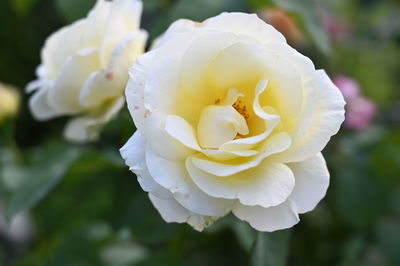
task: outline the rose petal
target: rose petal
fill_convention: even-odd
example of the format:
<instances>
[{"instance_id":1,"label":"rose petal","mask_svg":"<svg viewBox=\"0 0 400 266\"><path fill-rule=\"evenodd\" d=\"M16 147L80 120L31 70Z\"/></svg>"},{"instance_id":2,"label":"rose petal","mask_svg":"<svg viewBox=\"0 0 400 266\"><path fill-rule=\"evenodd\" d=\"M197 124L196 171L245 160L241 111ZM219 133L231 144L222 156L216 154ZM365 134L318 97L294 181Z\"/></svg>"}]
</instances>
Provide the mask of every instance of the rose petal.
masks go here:
<instances>
[{"instance_id":1,"label":"rose petal","mask_svg":"<svg viewBox=\"0 0 400 266\"><path fill-rule=\"evenodd\" d=\"M129 169L137 175L137 179L139 183L143 190L152 194L159 198L164 199L172 198L172 194L167 190L155 182L153 178L148 171L145 159L145 153L146 141L139 131L135 133L120 150L121 155Z\"/></svg>"},{"instance_id":2,"label":"rose petal","mask_svg":"<svg viewBox=\"0 0 400 266\"><path fill-rule=\"evenodd\" d=\"M288 200L279 205L269 208L265 208L258 206L245 206L239 203L235 205L232 211L236 217L242 220L246 221L255 229L261 231L265 231L270 232L283 229L289 228L298 223L299 221L298 213L296 205L290 200Z\"/></svg>"},{"instance_id":3,"label":"rose petal","mask_svg":"<svg viewBox=\"0 0 400 266\"><path fill-rule=\"evenodd\" d=\"M201 150L197 142L196 134L195 131L192 126L181 117L173 115L168 115L166 119L165 128L167 132L167 133L186 146L193 149L198 151Z\"/></svg>"},{"instance_id":4,"label":"rose petal","mask_svg":"<svg viewBox=\"0 0 400 266\"><path fill-rule=\"evenodd\" d=\"M269 43L279 42L286 43L284 36L270 25L265 23L265 22L257 17L257 15L253 14L237 13L234 12L230 13L223 13L217 16L210 18L203 22L204 27L217 30L226 32L230 32L247 36L251 37L256 39L264 44Z\"/></svg>"},{"instance_id":5,"label":"rose petal","mask_svg":"<svg viewBox=\"0 0 400 266\"><path fill-rule=\"evenodd\" d=\"M198 231L202 231L206 227L212 223L217 217L206 216L195 214L190 212L179 204L176 200L172 199L161 199L149 193L149 197L154 206L159 212L160 214L166 222L188 223L195 229Z\"/></svg>"},{"instance_id":6,"label":"rose petal","mask_svg":"<svg viewBox=\"0 0 400 266\"><path fill-rule=\"evenodd\" d=\"M186 170L184 162L175 162L164 159L152 150L151 148L147 147L146 152L146 162L150 173L156 182L173 193L174 198L183 206L192 212L207 216L220 216L228 211L233 202L229 200L213 198L203 192L194 184Z\"/></svg>"},{"instance_id":7,"label":"rose petal","mask_svg":"<svg viewBox=\"0 0 400 266\"><path fill-rule=\"evenodd\" d=\"M48 102L48 92L47 88L42 88L34 93L32 97L30 98L29 102L29 106L32 113L35 119L40 120L47 120L55 117L59 115L58 112L51 107Z\"/></svg>"},{"instance_id":8,"label":"rose petal","mask_svg":"<svg viewBox=\"0 0 400 266\"><path fill-rule=\"evenodd\" d=\"M112 52L119 42L129 33L137 31L139 29L142 10L142 2L137 0L115 0L112 5L103 36L104 36L101 46L100 50L101 58L101 62L102 66L106 66L110 60Z\"/></svg>"},{"instance_id":9,"label":"rose petal","mask_svg":"<svg viewBox=\"0 0 400 266\"><path fill-rule=\"evenodd\" d=\"M239 172L258 166L264 159L273 154L281 152L287 149L291 145L291 140L288 134L284 132L280 132L271 136L261 145L260 150L260 154L249 160L236 162L234 161L230 164L211 161L198 156L193 154L192 159L193 164L198 168L210 174L218 176L228 176L233 175Z\"/></svg>"},{"instance_id":10,"label":"rose petal","mask_svg":"<svg viewBox=\"0 0 400 266\"><path fill-rule=\"evenodd\" d=\"M345 103L342 95L337 87L332 82L323 70L318 70L314 79L305 86L309 86L311 91L315 90L307 94L308 98L304 99L304 107L298 119L298 130L293 140L293 144L290 149L278 156L278 160L285 162L291 162L302 161L313 156L324 148L332 135L337 133L344 119L344 107ZM306 120L311 120L308 124Z\"/></svg>"},{"instance_id":11,"label":"rose petal","mask_svg":"<svg viewBox=\"0 0 400 266\"><path fill-rule=\"evenodd\" d=\"M214 148L218 148L225 143L234 139L237 134L247 135L249 132L245 118L236 110L231 106L223 106L211 105L204 108L201 114L198 124L197 130L199 142L202 147L210 149Z\"/></svg>"},{"instance_id":12,"label":"rose petal","mask_svg":"<svg viewBox=\"0 0 400 266\"><path fill-rule=\"evenodd\" d=\"M295 177L296 185L290 198L296 205L298 209L299 213L304 213L313 210L321 199L325 196L329 183L329 173L324 159L321 153L318 154L304 161L295 163L289 163L288 165L292 170Z\"/></svg>"},{"instance_id":13,"label":"rose petal","mask_svg":"<svg viewBox=\"0 0 400 266\"><path fill-rule=\"evenodd\" d=\"M206 193L213 197L231 199L238 199L243 205L252 206L258 205L266 208L280 204L286 200L292 192L295 185L295 180L292 171L286 165L274 163L266 160L257 167L236 174L231 176L220 177L209 174L201 170L193 165L192 159L186 160L186 167L195 184Z\"/></svg>"},{"instance_id":14,"label":"rose petal","mask_svg":"<svg viewBox=\"0 0 400 266\"><path fill-rule=\"evenodd\" d=\"M100 130L110 119L116 115L123 106L125 102L123 97L120 97L111 102L95 112L86 115L71 119L67 124L64 131L65 138L72 142L82 142L93 141L98 139Z\"/></svg>"},{"instance_id":15,"label":"rose petal","mask_svg":"<svg viewBox=\"0 0 400 266\"><path fill-rule=\"evenodd\" d=\"M115 47L109 63L107 67L100 70L100 71L92 73L86 81L81 90L80 97L80 103L86 107L95 107L101 104L106 100L110 98L116 97L122 94L128 79L128 75L127 71L138 55L143 52L145 43L147 38L147 33L143 31L139 31L128 35Z\"/></svg>"},{"instance_id":16,"label":"rose petal","mask_svg":"<svg viewBox=\"0 0 400 266\"><path fill-rule=\"evenodd\" d=\"M66 61L53 85L48 92L48 102L52 107L54 109L61 113L68 114L76 114L82 111L83 109L79 102L79 96L81 88L88 77L91 73L99 69L98 49L88 49L80 52L76 55L71 57Z\"/></svg>"}]
</instances>

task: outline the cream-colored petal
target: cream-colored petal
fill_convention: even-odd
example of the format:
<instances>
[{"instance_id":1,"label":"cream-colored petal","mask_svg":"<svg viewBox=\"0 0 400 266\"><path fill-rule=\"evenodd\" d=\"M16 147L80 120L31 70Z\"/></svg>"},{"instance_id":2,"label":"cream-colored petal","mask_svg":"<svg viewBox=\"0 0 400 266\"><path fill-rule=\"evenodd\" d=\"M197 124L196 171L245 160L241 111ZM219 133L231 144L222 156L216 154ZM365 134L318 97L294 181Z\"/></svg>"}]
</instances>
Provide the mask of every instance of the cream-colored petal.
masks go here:
<instances>
[{"instance_id":1,"label":"cream-colored petal","mask_svg":"<svg viewBox=\"0 0 400 266\"><path fill-rule=\"evenodd\" d=\"M239 150L250 149L256 144L267 138L277 125L280 121L280 117L276 113L276 111L272 108L267 106L262 108L260 105L259 98L262 93L266 90L268 83L268 79L263 79L258 82L255 91L255 96L252 104L254 113L263 120L264 125L264 130L259 134L253 136L240 138L225 143L219 148L222 150Z\"/></svg>"},{"instance_id":2,"label":"cream-colored petal","mask_svg":"<svg viewBox=\"0 0 400 266\"><path fill-rule=\"evenodd\" d=\"M87 49L82 51L81 51L76 55L71 57L66 61L53 85L48 92L48 102L52 107L54 109L61 113L68 114L75 114L80 112L84 109L79 102L79 97L82 86L91 73L99 69L98 49Z\"/></svg>"},{"instance_id":3,"label":"cream-colored petal","mask_svg":"<svg viewBox=\"0 0 400 266\"><path fill-rule=\"evenodd\" d=\"M87 22L84 18L75 22L70 25L64 27L55 32L48 37L44 46L41 51L42 66L40 73L40 78L55 79L59 72L60 72L66 61L70 56L76 53L81 50L81 42Z\"/></svg>"},{"instance_id":4,"label":"cream-colored petal","mask_svg":"<svg viewBox=\"0 0 400 266\"><path fill-rule=\"evenodd\" d=\"M212 72L212 61L219 52L235 41L235 35L228 33L218 33L213 32L209 33L206 33L194 40L186 50L181 59L180 78L180 83L181 93L194 102L199 102L206 106L214 103L220 96L215 88L213 88L211 82ZM225 97L226 92L224 90L221 95Z\"/></svg>"},{"instance_id":5,"label":"cream-colored petal","mask_svg":"<svg viewBox=\"0 0 400 266\"><path fill-rule=\"evenodd\" d=\"M235 216L242 220L246 221L255 229L259 231L265 231L270 232L283 229L289 228L298 223L299 222L298 211L296 206L291 200L287 200L280 205L268 208L264 208L259 206L245 206L239 203L236 204L232 210Z\"/></svg>"},{"instance_id":6,"label":"cream-colored petal","mask_svg":"<svg viewBox=\"0 0 400 266\"><path fill-rule=\"evenodd\" d=\"M282 123L288 123L298 116L302 103L303 86L300 72L297 69L288 59L260 44L241 41L231 45L217 55L214 61L213 73L214 77L214 83L217 88L229 88L234 87L239 89L239 91L246 90L253 93L253 89L261 79L268 79L268 89L260 96L261 106L267 105L273 107L285 121ZM244 93L249 101L244 103L251 106L254 94Z\"/></svg>"},{"instance_id":7,"label":"cream-colored petal","mask_svg":"<svg viewBox=\"0 0 400 266\"><path fill-rule=\"evenodd\" d=\"M196 231L201 231L208 226L214 222L218 217L206 216L196 214L191 212L186 209L181 205L174 199L161 199L149 193L149 197L155 208L157 209L164 220L169 223L173 222L182 223L187 223L193 227Z\"/></svg>"},{"instance_id":8,"label":"cream-colored petal","mask_svg":"<svg viewBox=\"0 0 400 266\"><path fill-rule=\"evenodd\" d=\"M165 159L148 147L146 151L146 162L150 173L156 182L173 193L174 198L183 206L194 213L209 216L220 216L227 212L232 204L231 200L222 199L211 197L199 189L192 181L185 167L184 161L174 162Z\"/></svg>"},{"instance_id":9,"label":"cream-colored petal","mask_svg":"<svg viewBox=\"0 0 400 266\"><path fill-rule=\"evenodd\" d=\"M47 88L44 87L36 91L31 97L29 101L29 107L35 119L38 120L42 121L50 119L58 116L60 114L50 106L48 102L48 92Z\"/></svg>"},{"instance_id":10,"label":"cream-colored petal","mask_svg":"<svg viewBox=\"0 0 400 266\"><path fill-rule=\"evenodd\" d=\"M91 11L90 11L85 19L86 23L82 33L82 39L80 40L81 44L80 45L80 49L91 47L99 48L100 41L103 37L107 21L113 2L109 1L101 0L97 0L96 4Z\"/></svg>"},{"instance_id":11,"label":"cream-colored petal","mask_svg":"<svg viewBox=\"0 0 400 266\"><path fill-rule=\"evenodd\" d=\"M145 158L146 140L141 134L140 132L135 132L134 134L126 143L120 150L121 155L129 169L136 174L139 183L143 190L152 194L159 198L164 199L172 198L172 194L167 190L155 182L153 178L148 171Z\"/></svg>"},{"instance_id":12,"label":"cream-colored petal","mask_svg":"<svg viewBox=\"0 0 400 266\"><path fill-rule=\"evenodd\" d=\"M202 157L199 158L197 155L192 156L192 161L195 166L200 169L212 175L215 175L221 177L233 175L240 172L251 168L256 167L266 158L271 155L279 153L286 150L291 144L291 140L288 134L284 132L280 132L271 136L263 143L259 149L260 153L253 158L245 161L245 162L232 160L232 162L224 163L217 162L211 161Z\"/></svg>"},{"instance_id":13,"label":"cream-colored petal","mask_svg":"<svg viewBox=\"0 0 400 266\"><path fill-rule=\"evenodd\" d=\"M203 26L207 28L225 32L230 32L254 38L260 42L264 44L277 42L286 43L286 41L282 34L270 25L266 23L254 14L237 13L233 12L234 13L223 13L217 16L210 18L203 22Z\"/></svg>"},{"instance_id":14,"label":"cream-colored petal","mask_svg":"<svg viewBox=\"0 0 400 266\"><path fill-rule=\"evenodd\" d=\"M186 166L189 173L196 185L206 193L214 197L230 199L238 199L243 205L252 206L258 205L266 208L278 205L285 201L292 192L295 185L295 180L292 171L286 165L276 163L266 160L262 162L259 166L230 176L221 177L215 176L205 172L194 166L191 157L186 162Z\"/></svg>"},{"instance_id":15,"label":"cream-colored petal","mask_svg":"<svg viewBox=\"0 0 400 266\"><path fill-rule=\"evenodd\" d=\"M197 129L198 139L201 147L210 149L214 148L218 148L225 143L234 139L237 134L247 135L249 132L245 118L236 110L231 106L224 106L210 105L203 109L198 124Z\"/></svg>"},{"instance_id":16,"label":"cream-colored petal","mask_svg":"<svg viewBox=\"0 0 400 266\"><path fill-rule=\"evenodd\" d=\"M123 106L125 102L124 97L118 98L92 113L74 118L69 121L65 128L64 134L65 138L72 142L76 142L81 143L83 142L94 141L98 139L100 132L104 125L116 115Z\"/></svg>"},{"instance_id":17,"label":"cream-colored petal","mask_svg":"<svg viewBox=\"0 0 400 266\"><path fill-rule=\"evenodd\" d=\"M139 62L135 63L131 71L131 78L127 85L126 92L128 107L137 128L146 138L155 150L164 157L173 160L177 160L185 158L195 151L187 147L167 133L165 129L165 122L168 114L173 113L173 108L177 105L174 101L176 96L177 79L176 78L179 65L177 61L166 58L157 64L153 69L149 69L148 63L152 58L147 61L147 56L138 58ZM143 74L146 69L149 73ZM171 72L167 71L168 68Z\"/></svg>"},{"instance_id":18,"label":"cream-colored petal","mask_svg":"<svg viewBox=\"0 0 400 266\"><path fill-rule=\"evenodd\" d=\"M181 117L173 115L168 115L166 119L165 125L165 129L169 135L179 141L184 145L188 147L198 151L201 150L197 142L196 135L195 131L192 126Z\"/></svg>"},{"instance_id":19,"label":"cream-colored petal","mask_svg":"<svg viewBox=\"0 0 400 266\"><path fill-rule=\"evenodd\" d=\"M248 150L228 151L212 149L202 149L201 152L208 157L218 161L229 160L242 157L250 157L258 154L260 152L256 150Z\"/></svg>"},{"instance_id":20,"label":"cream-colored petal","mask_svg":"<svg viewBox=\"0 0 400 266\"><path fill-rule=\"evenodd\" d=\"M188 19L178 19L170 25L166 31L160 36L154 40L151 46L151 50L155 49L160 47L173 38L174 38L179 34L185 33L191 31L192 31L199 27L200 25L199 23Z\"/></svg>"},{"instance_id":21,"label":"cream-colored petal","mask_svg":"<svg viewBox=\"0 0 400 266\"><path fill-rule=\"evenodd\" d=\"M280 161L287 162L293 162L302 161L314 155L322 150L333 135L337 133L344 119L344 108L345 102L342 95L339 90L332 82L323 70L318 70L315 78L309 81L306 86L309 90L304 100L304 106L299 118L298 124L299 126L293 140L293 144L291 148L277 157Z\"/></svg>"},{"instance_id":22,"label":"cream-colored petal","mask_svg":"<svg viewBox=\"0 0 400 266\"><path fill-rule=\"evenodd\" d=\"M101 60L102 66L106 66L110 60L112 52L117 45L124 37L130 33L134 32L139 29L141 16L142 12L142 2L138 0L114 0L112 4L110 12L105 29L104 36L101 46Z\"/></svg>"},{"instance_id":23,"label":"cream-colored petal","mask_svg":"<svg viewBox=\"0 0 400 266\"><path fill-rule=\"evenodd\" d=\"M302 162L290 163L288 165L292 170L294 174L296 182L296 185L290 198L296 205L298 209L299 213L304 213L313 210L321 199L325 196L327 189L329 185L329 172L326 165L325 161L321 153L320 153Z\"/></svg>"},{"instance_id":24,"label":"cream-colored petal","mask_svg":"<svg viewBox=\"0 0 400 266\"><path fill-rule=\"evenodd\" d=\"M80 104L86 107L95 107L101 104L106 100L110 98L120 96L125 88L128 78L128 73L127 69L132 65L138 55L143 53L145 44L147 37L147 32L139 31L128 35L115 47L109 63L106 67L94 73L92 73L83 86L80 96Z\"/></svg>"}]
</instances>

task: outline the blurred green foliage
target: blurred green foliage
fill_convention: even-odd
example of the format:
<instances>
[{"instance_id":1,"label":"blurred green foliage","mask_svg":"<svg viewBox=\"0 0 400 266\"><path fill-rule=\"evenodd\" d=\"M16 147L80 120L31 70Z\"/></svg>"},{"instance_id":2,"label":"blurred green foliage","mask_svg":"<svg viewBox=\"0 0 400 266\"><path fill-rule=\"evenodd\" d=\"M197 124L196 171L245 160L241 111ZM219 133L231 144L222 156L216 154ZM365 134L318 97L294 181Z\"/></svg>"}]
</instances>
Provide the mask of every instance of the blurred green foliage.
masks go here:
<instances>
[{"instance_id":1,"label":"blurred green foliage","mask_svg":"<svg viewBox=\"0 0 400 266\"><path fill-rule=\"evenodd\" d=\"M142 27L148 30L152 40L164 31L170 23L179 18L201 20L224 11L254 12L263 7L281 7L291 14L308 40L305 46L296 48L313 59L318 68L324 68L332 75L341 73L353 77L359 82L364 93L378 104L378 116L373 126L361 132L341 131L324 151L332 177L327 196L313 212L301 216L300 224L289 230L269 234L257 233L246 224L227 215L203 233L196 232L186 225L168 224L163 221L118 155L118 150L134 131L128 112L124 111L104 129L100 142L80 147L71 146L60 138L65 117L42 123L34 122L26 106L26 94L20 114L12 126L0 125L0 184L1 202L8 217L20 211L30 211L34 225L34 240L28 245L16 245L0 232L0 264L15 266L52 265L56 266L87 265L123 266L180 265L350 265L400 265L400 91L398 87L400 81L400 2L393 0L331 0L327 1L295 0L145 0ZM23 89L26 83L34 79L34 71L40 60L40 48L48 35L62 26L84 16L95 0L0 0L0 81L13 84ZM321 8L331 15L347 22L350 34L344 40L336 40L325 31L320 15Z\"/></svg>"}]
</instances>

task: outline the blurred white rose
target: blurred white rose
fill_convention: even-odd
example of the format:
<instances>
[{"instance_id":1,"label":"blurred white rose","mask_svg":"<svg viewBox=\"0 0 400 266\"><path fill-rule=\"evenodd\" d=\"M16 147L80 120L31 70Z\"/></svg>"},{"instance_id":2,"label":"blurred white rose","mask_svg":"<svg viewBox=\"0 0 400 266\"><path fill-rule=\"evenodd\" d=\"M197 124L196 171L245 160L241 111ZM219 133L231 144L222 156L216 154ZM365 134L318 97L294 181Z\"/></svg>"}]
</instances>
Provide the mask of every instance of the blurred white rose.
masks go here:
<instances>
[{"instance_id":1,"label":"blurred white rose","mask_svg":"<svg viewBox=\"0 0 400 266\"><path fill-rule=\"evenodd\" d=\"M14 87L0 83L0 123L6 119L12 117L13 117L18 113L19 105L20 101L18 92L17 91Z\"/></svg>"},{"instance_id":2,"label":"blurred white rose","mask_svg":"<svg viewBox=\"0 0 400 266\"><path fill-rule=\"evenodd\" d=\"M254 15L239 13L224 13L200 23L184 20L176 21L158 41L153 50L139 57L130 71L131 78L126 89L128 107L138 130L120 151L130 169L135 173L142 188L147 191L153 204L167 222L187 222L197 230L201 230L218 218L232 211L239 219L247 221L254 228L261 231L271 231L291 227L299 221L298 214L311 211L325 195L329 181L329 174L321 151L330 139L339 129L344 117L344 101L340 92L323 70L315 70L313 63L288 45L280 33Z\"/></svg>"},{"instance_id":3,"label":"blurred white rose","mask_svg":"<svg viewBox=\"0 0 400 266\"><path fill-rule=\"evenodd\" d=\"M65 132L66 137L73 141L86 141L96 139L102 126L114 116L124 105L123 91L128 79L128 69L139 55L143 53L148 33L139 29L142 9L142 2L135 0L116 0L112 2L102 0L98 0L96 4L87 17L61 29L50 36L47 40L41 54L42 63L37 70L38 79L27 85L27 92L35 91L29 103L33 116L39 120L46 120L63 115L77 116L68 123Z\"/></svg>"}]
</instances>

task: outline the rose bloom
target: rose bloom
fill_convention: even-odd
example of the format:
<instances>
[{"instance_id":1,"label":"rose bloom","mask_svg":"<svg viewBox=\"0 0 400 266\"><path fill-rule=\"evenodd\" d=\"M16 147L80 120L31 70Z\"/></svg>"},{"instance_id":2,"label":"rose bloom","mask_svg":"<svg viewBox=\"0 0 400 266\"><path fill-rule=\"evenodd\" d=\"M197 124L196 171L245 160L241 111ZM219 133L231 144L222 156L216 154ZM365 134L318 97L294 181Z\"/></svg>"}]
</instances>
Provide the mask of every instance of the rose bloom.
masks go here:
<instances>
[{"instance_id":1,"label":"rose bloom","mask_svg":"<svg viewBox=\"0 0 400 266\"><path fill-rule=\"evenodd\" d=\"M42 63L37 70L38 79L27 85L27 92L35 91L29 102L30 108L34 117L39 120L46 120L63 115L78 116L70 121L66 127L65 134L68 139L75 141L84 141L93 140L98 137L100 128L120 110L124 104L124 90L128 77L128 70L138 55L143 53L147 35L145 31L138 29L142 10L142 2L135 0L116 0L112 2L98 0L96 4L86 17L53 33L47 40L41 54Z\"/></svg>"},{"instance_id":2,"label":"rose bloom","mask_svg":"<svg viewBox=\"0 0 400 266\"><path fill-rule=\"evenodd\" d=\"M8 118L15 117L18 112L20 100L19 95L17 91L14 87L0 83L0 123L2 122Z\"/></svg>"},{"instance_id":3,"label":"rose bloom","mask_svg":"<svg viewBox=\"0 0 400 266\"><path fill-rule=\"evenodd\" d=\"M320 152L339 128L344 118L344 100L339 90L322 70L315 70L313 63L288 45L281 33L254 15L239 13L224 13L200 23L184 20L176 21L159 40L152 51L140 56L129 72L131 77L126 88L128 107L138 130L121 149L121 153L127 164L136 175L141 186L148 193L153 204L167 222L187 222L199 231L217 219L231 212L240 219L248 222L254 228L261 231L271 231L291 227L299 221L299 214L311 211L325 195L329 181L329 174L323 157Z\"/></svg>"}]
</instances>

